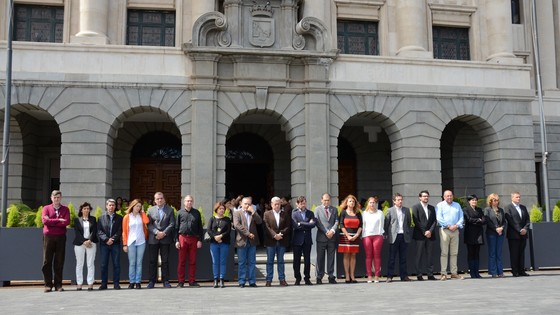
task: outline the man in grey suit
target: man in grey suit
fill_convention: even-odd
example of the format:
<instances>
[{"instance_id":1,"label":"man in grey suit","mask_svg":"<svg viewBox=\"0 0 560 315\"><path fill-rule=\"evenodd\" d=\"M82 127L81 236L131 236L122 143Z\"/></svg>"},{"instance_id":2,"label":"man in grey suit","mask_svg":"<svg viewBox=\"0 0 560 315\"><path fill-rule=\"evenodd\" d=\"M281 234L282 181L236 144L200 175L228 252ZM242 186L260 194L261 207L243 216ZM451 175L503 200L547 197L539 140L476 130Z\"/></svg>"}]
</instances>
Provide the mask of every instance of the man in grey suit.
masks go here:
<instances>
[{"instance_id":1,"label":"man in grey suit","mask_svg":"<svg viewBox=\"0 0 560 315\"><path fill-rule=\"evenodd\" d=\"M165 203L164 195L160 192L156 192L154 198L156 205L149 208L148 213L149 222L147 227L148 231L149 270L149 277L148 289L154 288L157 278L157 270L158 254L161 254L161 271L163 286L166 288L171 288L169 281L169 265L168 261L169 255L169 251L174 239L174 232L175 218L173 209Z\"/></svg>"},{"instance_id":2,"label":"man in grey suit","mask_svg":"<svg viewBox=\"0 0 560 315\"><path fill-rule=\"evenodd\" d=\"M412 218L414 223L413 234L413 238L416 244L416 255L415 264L417 279L421 281L424 280L422 276L424 268L424 259L427 263L426 272L429 280L437 280L433 275L433 252L434 242L436 239L435 229L437 224L435 209L433 206L428 204L429 198L429 193L426 189L419 193L419 200L420 202L412 207Z\"/></svg>"},{"instance_id":3,"label":"man in grey suit","mask_svg":"<svg viewBox=\"0 0 560 315\"><path fill-rule=\"evenodd\" d=\"M337 208L330 206L331 197L328 193L324 193L321 201L322 205L317 207L315 211L317 231L316 239L317 245L317 268L316 266L317 275L316 284L322 284L322 279L325 273L325 252L326 254L328 281L331 284L336 284L334 269L337 246L338 224L339 226Z\"/></svg>"},{"instance_id":4,"label":"man in grey suit","mask_svg":"<svg viewBox=\"0 0 560 315\"><path fill-rule=\"evenodd\" d=\"M389 254L387 280L388 283L392 282L394 271L394 266L397 253L399 257L399 273L401 281L411 281L407 272L407 247L411 240L411 216L410 211L407 207L402 207L403 201L403 196L397 192L393 197L393 202L394 206L388 209L385 221L385 232L390 245Z\"/></svg>"}]
</instances>

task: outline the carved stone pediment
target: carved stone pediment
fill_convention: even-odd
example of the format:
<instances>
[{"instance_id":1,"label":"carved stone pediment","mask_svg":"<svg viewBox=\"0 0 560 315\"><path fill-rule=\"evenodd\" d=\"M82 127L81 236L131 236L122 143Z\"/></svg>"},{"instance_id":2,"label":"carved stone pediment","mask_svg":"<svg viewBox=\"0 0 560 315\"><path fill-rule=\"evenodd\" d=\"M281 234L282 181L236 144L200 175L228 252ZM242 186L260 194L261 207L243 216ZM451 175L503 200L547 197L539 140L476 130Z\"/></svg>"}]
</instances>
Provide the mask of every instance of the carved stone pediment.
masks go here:
<instances>
[{"instance_id":1,"label":"carved stone pediment","mask_svg":"<svg viewBox=\"0 0 560 315\"><path fill-rule=\"evenodd\" d=\"M329 34L323 22L316 18L305 17L298 20L298 9L304 0L225 0L224 5L224 13L216 12L210 12L203 15L196 21L193 27L192 47L223 47L249 49L268 49L290 51L288 50L302 51L300 50L323 52L329 51L331 42Z\"/></svg>"}]
</instances>

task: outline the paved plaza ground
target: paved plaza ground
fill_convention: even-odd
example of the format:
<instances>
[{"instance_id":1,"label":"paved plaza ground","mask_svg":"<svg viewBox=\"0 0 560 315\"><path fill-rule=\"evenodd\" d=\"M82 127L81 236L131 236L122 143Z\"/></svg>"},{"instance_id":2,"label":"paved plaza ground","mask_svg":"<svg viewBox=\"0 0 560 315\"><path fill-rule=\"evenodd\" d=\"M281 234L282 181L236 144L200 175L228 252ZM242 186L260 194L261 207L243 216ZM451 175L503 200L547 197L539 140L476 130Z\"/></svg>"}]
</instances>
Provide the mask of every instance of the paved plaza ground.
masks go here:
<instances>
[{"instance_id":1,"label":"paved plaza ground","mask_svg":"<svg viewBox=\"0 0 560 315\"><path fill-rule=\"evenodd\" d=\"M239 288L231 281L224 289L213 289L210 282L203 282L201 288L163 289L160 284L154 289L128 290L76 291L74 285L67 285L64 292L43 293L43 286L17 285L0 288L0 309L3 314L279 314L436 314L558 314L560 309L560 270L529 272L532 276L516 278L507 273L504 279L493 278L473 279L440 281L418 281L369 284L362 278L358 284L344 284L342 279L335 285L294 286L291 279L289 287L279 287L276 280L271 288L264 287L264 279L259 279L257 288ZM285 268L291 271L291 263Z\"/></svg>"}]
</instances>

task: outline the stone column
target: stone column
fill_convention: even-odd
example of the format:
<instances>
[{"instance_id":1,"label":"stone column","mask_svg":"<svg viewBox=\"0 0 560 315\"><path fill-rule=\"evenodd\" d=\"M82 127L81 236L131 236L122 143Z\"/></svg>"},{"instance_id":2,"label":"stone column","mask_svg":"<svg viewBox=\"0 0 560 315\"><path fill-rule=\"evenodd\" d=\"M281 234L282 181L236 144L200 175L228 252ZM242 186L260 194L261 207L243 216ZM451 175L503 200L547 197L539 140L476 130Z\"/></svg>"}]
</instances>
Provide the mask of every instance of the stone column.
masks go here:
<instances>
[{"instance_id":1,"label":"stone column","mask_svg":"<svg viewBox=\"0 0 560 315\"><path fill-rule=\"evenodd\" d=\"M511 20L511 4L509 0L486 0L486 6L487 12L486 16L488 53L487 61L495 63L522 63L522 59L517 59L513 53L513 36Z\"/></svg>"},{"instance_id":2,"label":"stone column","mask_svg":"<svg viewBox=\"0 0 560 315\"><path fill-rule=\"evenodd\" d=\"M317 18L322 21L327 25L330 25L329 21L330 19L330 14L327 20L327 12L330 12L330 1L320 0L305 0L303 6L303 17L313 17Z\"/></svg>"},{"instance_id":3,"label":"stone column","mask_svg":"<svg viewBox=\"0 0 560 315\"><path fill-rule=\"evenodd\" d=\"M108 39L107 35L108 27L108 16L109 0L80 0L80 31L76 35L72 37L72 42L87 44L108 44Z\"/></svg>"},{"instance_id":4,"label":"stone column","mask_svg":"<svg viewBox=\"0 0 560 315\"><path fill-rule=\"evenodd\" d=\"M552 1L536 1L537 26L538 30L539 56L540 55L541 70L542 88L545 90L558 89L557 78L557 56L555 51L557 43L554 43L559 39L555 36L554 23L554 10Z\"/></svg>"},{"instance_id":5,"label":"stone column","mask_svg":"<svg viewBox=\"0 0 560 315\"><path fill-rule=\"evenodd\" d=\"M431 58L434 56L428 50L427 7L426 1L397 0L396 7L396 24L398 44L397 56L409 58Z\"/></svg>"},{"instance_id":6,"label":"stone column","mask_svg":"<svg viewBox=\"0 0 560 315\"><path fill-rule=\"evenodd\" d=\"M183 191L182 194L192 194L196 201L197 207L203 207L204 214L206 218L211 217L212 207L216 199L216 141L217 127L216 123L217 119L217 97L216 92L217 64L220 56L215 54L189 54L193 64L194 73L191 88L192 92L191 105L191 127L190 150L190 167L190 191Z\"/></svg>"}]
</instances>

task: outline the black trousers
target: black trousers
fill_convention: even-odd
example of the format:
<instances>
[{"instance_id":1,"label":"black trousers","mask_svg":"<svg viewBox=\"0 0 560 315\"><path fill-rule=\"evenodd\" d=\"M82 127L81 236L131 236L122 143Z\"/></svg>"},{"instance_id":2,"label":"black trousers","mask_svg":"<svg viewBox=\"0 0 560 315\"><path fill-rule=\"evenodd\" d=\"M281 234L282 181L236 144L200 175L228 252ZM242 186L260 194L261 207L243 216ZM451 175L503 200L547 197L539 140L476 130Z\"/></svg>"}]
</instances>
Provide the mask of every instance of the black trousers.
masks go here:
<instances>
[{"instance_id":1,"label":"black trousers","mask_svg":"<svg viewBox=\"0 0 560 315\"><path fill-rule=\"evenodd\" d=\"M66 236L50 236L44 235L43 240L43 260L42 271L45 283L45 287L53 288L53 286L57 289L62 287L63 269L65 258L65 254ZM53 265L54 267L54 284L53 281Z\"/></svg>"},{"instance_id":2,"label":"black trousers","mask_svg":"<svg viewBox=\"0 0 560 315\"><path fill-rule=\"evenodd\" d=\"M508 243L510 255L510 259L512 272L513 275L518 275L525 272L525 250L527 238L521 238L519 239L508 239Z\"/></svg>"},{"instance_id":3,"label":"black trousers","mask_svg":"<svg viewBox=\"0 0 560 315\"><path fill-rule=\"evenodd\" d=\"M162 255L161 256L161 268L162 282L169 282L169 265L168 261L169 257L169 252L171 244L148 244L149 254L149 281L153 283L157 283L157 272L158 254Z\"/></svg>"},{"instance_id":4,"label":"black trousers","mask_svg":"<svg viewBox=\"0 0 560 315\"><path fill-rule=\"evenodd\" d=\"M294 276L296 280L301 280L301 274L300 270L301 266L301 257L303 253L304 259L304 280L310 280L310 256L312 245L313 244L304 242L302 245L293 245L293 264Z\"/></svg>"}]
</instances>

